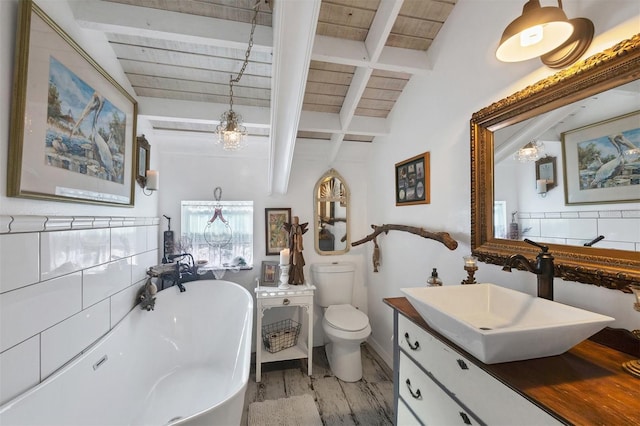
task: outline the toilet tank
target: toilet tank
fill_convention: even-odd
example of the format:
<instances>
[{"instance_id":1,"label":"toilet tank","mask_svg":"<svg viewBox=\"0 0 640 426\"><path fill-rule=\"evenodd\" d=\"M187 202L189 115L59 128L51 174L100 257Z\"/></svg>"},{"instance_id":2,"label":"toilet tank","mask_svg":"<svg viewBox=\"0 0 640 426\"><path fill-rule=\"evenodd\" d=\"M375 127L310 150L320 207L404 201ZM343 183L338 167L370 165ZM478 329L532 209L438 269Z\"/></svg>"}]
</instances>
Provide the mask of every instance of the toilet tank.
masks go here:
<instances>
[{"instance_id":1,"label":"toilet tank","mask_svg":"<svg viewBox=\"0 0 640 426\"><path fill-rule=\"evenodd\" d=\"M324 307L341 304L350 304L352 299L352 294L355 271L355 264L347 262L335 262L333 263L322 263L312 264L310 268L311 272L312 283L316 286L316 302L319 306Z\"/></svg>"}]
</instances>

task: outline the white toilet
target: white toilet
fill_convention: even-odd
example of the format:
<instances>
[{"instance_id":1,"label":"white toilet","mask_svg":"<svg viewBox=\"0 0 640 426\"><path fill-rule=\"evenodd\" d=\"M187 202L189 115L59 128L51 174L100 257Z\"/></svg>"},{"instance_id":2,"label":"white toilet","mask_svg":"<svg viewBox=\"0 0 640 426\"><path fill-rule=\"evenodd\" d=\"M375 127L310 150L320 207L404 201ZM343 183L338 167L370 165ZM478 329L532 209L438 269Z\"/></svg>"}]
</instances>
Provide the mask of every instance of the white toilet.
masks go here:
<instances>
[{"instance_id":1,"label":"white toilet","mask_svg":"<svg viewBox=\"0 0 640 426\"><path fill-rule=\"evenodd\" d=\"M312 281L316 288L316 303L323 308L323 316L322 325L326 338L329 342L325 348L330 367L335 376L346 382L354 382L360 380L362 376L362 367L360 346L371 333L368 316L351 305L355 268L354 263L335 263L328 263L312 264L310 268Z\"/></svg>"}]
</instances>

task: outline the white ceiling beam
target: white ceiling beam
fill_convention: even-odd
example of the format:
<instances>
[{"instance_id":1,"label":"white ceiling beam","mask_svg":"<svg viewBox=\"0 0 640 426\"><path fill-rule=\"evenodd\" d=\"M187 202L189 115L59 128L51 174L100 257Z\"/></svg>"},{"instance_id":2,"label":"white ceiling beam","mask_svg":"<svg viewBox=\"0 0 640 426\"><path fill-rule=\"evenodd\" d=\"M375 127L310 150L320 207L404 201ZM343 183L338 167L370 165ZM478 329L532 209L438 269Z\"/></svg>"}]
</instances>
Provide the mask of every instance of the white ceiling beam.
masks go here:
<instances>
[{"instance_id":1,"label":"white ceiling beam","mask_svg":"<svg viewBox=\"0 0 640 426\"><path fill-rule=\"evenodd\" d=\"M366 39L364 43L371 62L376 63L384 48L385 44L401 8L404 0L382 0L379 6L370 28ZM354 117L356 109L365 90L373 70L370 65L365 67L357 67L346 95L340 111L340 119L343 132L350 127L351 122ZM329 161L333 163L337 157L344 137L344 133L332 136L333 146Z\"/></svg>"},{"instance_id":2,"label":"white ceiling beam","mask_svg":"<svg viewBox=\"0 0 640 426\"><path fill-rule=\"evenodd\" d=\"M331 150L329 154L329 165L333 164L337 158L343 143L344 139L344 134L340 133L336 133L331 136Z\"/></svg>"},{"instance_id":3,"label":"white ceiling beam","mask_svg":"<svg viewBox=\"0 0 640 426\"><path fill-rule=\"evenodd\" d=\"M310 0L306 1L279 1L275 3L272 17L273 29L273 67L271 97L271 139L268 178L268 187L271 194L286 194L293 158L297 131L300 117L313 44L320 8L321 0Z\"/></svg>"},{"instance_id":4,"label":"white ceiling beam","mask_svg":"<svg viewBox=\"0 0 640 426\"><path fill-rule=\"evenodd\" d=\"M379 6L366 38L365 45L372 61L377 62L386 43L389 35L403 4L404 0L382 0Z\"/></svg>"},{"instance_id":5,"label":"white ceiling beam","mask_svg":"<svg viewBox=\"0 0 640 426\"><path fill-rule=\"evenodd\" d=\"M340 123L339 114L308 111L302 111L298 127L298 131L316 132L325 133L339 133L370 136L381 136L388 135L390 131L388 122L386 118L369 117L361 116L354 116L348 128L344 130Z\"/></svg>"},{"instance_id":6,"label":"white ceiling beam","mask_svg":"<svg viewBox=\"0 0 640 426\"><path fill-rule=\"evenodd\" d=\"M317 35L315 39L312 56L312 60L360 67L368 67L387 71L402 72L417 75L425 75L431 71L432 67L429 63L426 52L409 49L384 46L377 62L372 62L364 42Z\"/></svg>"},{"instance_id":7,"label":"white ceiling beam","mask_svg":"<svg viewBox=\"0 0 640 426\"><path fill-rule=\"evenodd\" d=\"M349 134L358 135L383 136L390 134L390 127L389 122L386 118L382 118L361 116L354 116L351 121L345 133Z\"/></svg>"},{"instance_id":8,"label":"white ceiling beam","mask_svg":"<svg viewBox=\"0 0 640 426\"><path fill-rule=\"evenodd\" d=\"M430 73L433 68L430 62L426 51L416 50L386 46L383 49L377 62L375 68L387 71L403 72L415 75L425 75Z\"/></svg>"},{"instance_id":9,"label":"white ceiling beam","mask_svg":"<svg viewBox=\"0 0 640 426\"><path fill-rule=\"evenodd\" d=\"M169 121L175 121L197 123L209 123L218 124L221 114L229 109L229 104L221 104L159 98L147 97L138 97L138 114L146 117L150 119ZM250 127L269 128L270 124L270 115L269 108L265 107L241 106L236 106L237 113L241 115L245 126Z\"/></svg>"},{"instance_id":10,"label":"white ceiling beam","mask_svg":"<svg viewBox=\"0 0 640 426\"><path fill-rule=\"evenodd\" d=\"M83 28L106 32L123 34L205 45L227 47L244 50L247 46L248 35L250 34L251 24L169 11L94 0L69 2L76 22ZM257 51L272 52L272 28L258 25L255 30L253 49Z\"/></svg>"}]
</instances>

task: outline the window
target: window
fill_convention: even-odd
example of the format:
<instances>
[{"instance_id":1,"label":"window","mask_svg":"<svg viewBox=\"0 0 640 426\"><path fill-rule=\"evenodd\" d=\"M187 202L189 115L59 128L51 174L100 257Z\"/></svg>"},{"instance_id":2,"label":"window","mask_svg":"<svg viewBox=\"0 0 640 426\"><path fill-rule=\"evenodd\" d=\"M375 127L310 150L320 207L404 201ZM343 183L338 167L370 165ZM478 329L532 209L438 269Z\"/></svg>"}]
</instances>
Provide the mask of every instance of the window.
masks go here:
<instances>
[{"instance_id":1,"label":"window","mask_svg":"<svg viewBox=\"0 0 640 426\"><path fill-rule=\"evenodd\" d=\"M180 251L191 253L196 260L207 260L210 265L221 265L227 267L240 267L245 270L253 267L253 201L181 201L181 231L182 235L178 244Z\"/></svg>"},{"instance_id":2,"label":"window","mask_svg":"<svg viewBox=\"0 0 640 426\"><path fill-rule=\"evenodd\" d=\"M494 237L503 239L507 238L507 222L506 205L506 201L494 201Z\"/></svg>"}]
</instances>

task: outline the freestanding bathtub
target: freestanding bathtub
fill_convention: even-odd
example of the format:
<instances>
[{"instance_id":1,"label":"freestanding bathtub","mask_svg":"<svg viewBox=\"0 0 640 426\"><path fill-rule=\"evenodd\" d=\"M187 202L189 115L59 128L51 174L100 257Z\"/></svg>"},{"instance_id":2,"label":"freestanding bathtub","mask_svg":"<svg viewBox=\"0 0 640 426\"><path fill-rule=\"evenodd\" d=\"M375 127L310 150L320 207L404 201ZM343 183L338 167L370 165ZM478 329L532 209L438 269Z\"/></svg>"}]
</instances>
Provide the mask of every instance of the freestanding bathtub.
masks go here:
<instances>
[{"instance_id":1,"label":"freestanding bathtub","mask_svg":"<svg viewBox=\"0 0 640 426\"><path fill-rule=\"evenodd\" d=\"M175 286L158 293L154 311L149 312L136 307L108 334L86 352L37 386L0 407L0 426L24 425L165 425L169 424L200 425L239 425L249 376L253 314L253 299L249 292L235 283L217 280L187 282L183 294Z\"/></svg>"}]
</instances>

